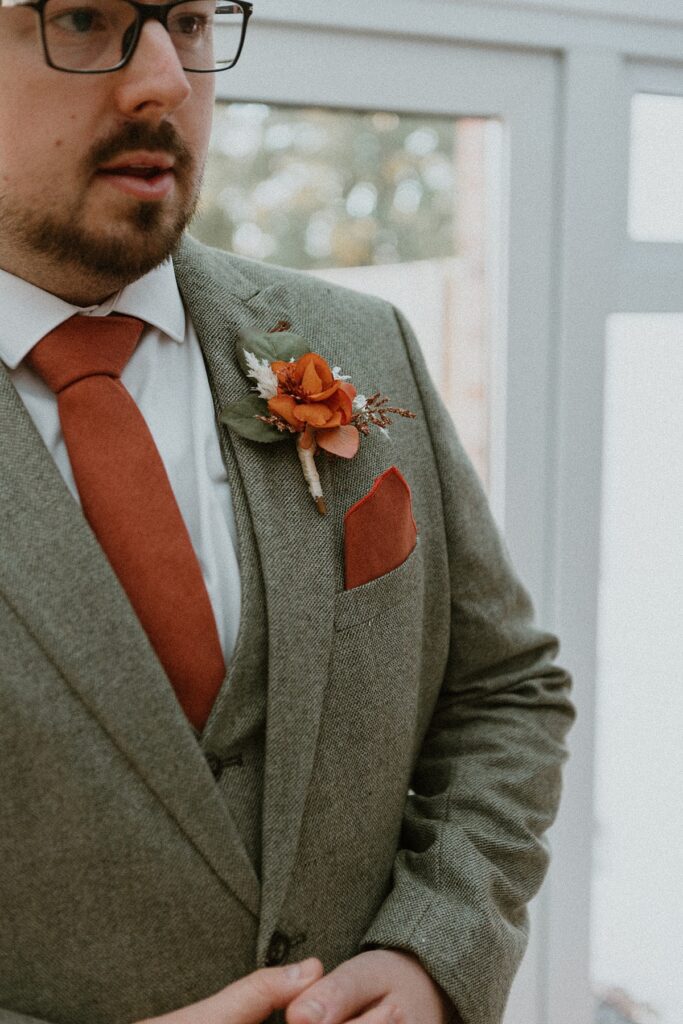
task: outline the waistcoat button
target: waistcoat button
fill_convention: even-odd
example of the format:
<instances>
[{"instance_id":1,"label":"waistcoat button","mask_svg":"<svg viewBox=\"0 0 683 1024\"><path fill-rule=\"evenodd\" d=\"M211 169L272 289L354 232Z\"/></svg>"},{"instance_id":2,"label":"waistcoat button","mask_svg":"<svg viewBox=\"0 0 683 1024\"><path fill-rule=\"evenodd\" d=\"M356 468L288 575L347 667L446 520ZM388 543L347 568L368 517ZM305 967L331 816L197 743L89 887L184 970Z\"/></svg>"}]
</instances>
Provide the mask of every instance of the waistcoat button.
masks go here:
<instances>
[{"instance_id":1,"label":"waistcoat button","mask_svg":"<svg viewBox=\"0 0 683 1024\"><path fill-rule=\"evenodd\" d=\"M220 779L224 769L224 765L221 759L213 751L208 751L205 756L209 767L216 780Z\"/></svg>"},{"instance_id":2,"label":"waistcoat button","mask_svg":"<svg viewBox=\"0 0 683 1024\"><path fill-rule=\"evenodd\" d=\"M290 951L290 938L277 930L271 938L266 955L265 962L268 967L278 966L284 963Z\"/></svg>"}]
</instances>

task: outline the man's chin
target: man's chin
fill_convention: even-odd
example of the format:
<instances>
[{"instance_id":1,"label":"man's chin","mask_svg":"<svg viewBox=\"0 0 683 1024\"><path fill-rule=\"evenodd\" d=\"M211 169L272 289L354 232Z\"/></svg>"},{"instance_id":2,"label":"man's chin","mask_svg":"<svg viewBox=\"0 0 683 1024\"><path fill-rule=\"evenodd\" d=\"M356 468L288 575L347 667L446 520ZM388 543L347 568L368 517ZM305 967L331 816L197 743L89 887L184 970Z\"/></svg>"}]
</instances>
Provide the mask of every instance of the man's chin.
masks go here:
<instances>
[{"instance_id":1,"label":"man's chin","mask_svg":"<svg viewBox=\"0 0 683 1024\"><path fill-rule=\"evenodd\" d=\"M45 222L35 226L27 240L34 252L58 260L61 265L119 286L137 279L164 262L175 248L190 218L186 210L173 217L157 203L137 202L125 217L119 218L115 231L88 230L84 227Z\"/></svg>"},{"instance_id":2,"label":"man's chin","mask_svg":"<svg viewBox=\"0 0 683 1024\"><path fill-rule=\"evenodd\" d=\"M151 238L153 222L146 226L143 218L139 239L103 239L91 238L71 239L61 250L67 263L99 278L130 282L146 274L164 261L176 247L185 225L175 225L162 231L154 230Z\"/></svg>"}]
</instances>

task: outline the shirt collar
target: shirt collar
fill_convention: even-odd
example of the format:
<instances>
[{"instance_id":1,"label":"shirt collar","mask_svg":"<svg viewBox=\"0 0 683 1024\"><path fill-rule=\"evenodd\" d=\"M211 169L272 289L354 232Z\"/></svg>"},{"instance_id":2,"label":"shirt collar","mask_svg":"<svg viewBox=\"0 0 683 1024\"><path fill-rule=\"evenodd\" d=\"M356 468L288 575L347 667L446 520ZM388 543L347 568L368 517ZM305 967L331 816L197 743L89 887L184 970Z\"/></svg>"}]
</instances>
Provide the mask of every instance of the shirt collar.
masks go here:
<instances>
[{"instance_id":1,"label":"shirt collar","mask_svg":"<svg viewBox=\"0 0 683 1024\"><path fill-rule=\"evenodd\" d=\"M125 287L97 306L83 307L75 306L0 268L0 359L11 369L15 369L39 340L66 320L75 315L103 316L115 312L137 317L178 343L185 341L186 315L176 280L172 262L170 258L161 265Z\"/></svg>"}]
</instances>

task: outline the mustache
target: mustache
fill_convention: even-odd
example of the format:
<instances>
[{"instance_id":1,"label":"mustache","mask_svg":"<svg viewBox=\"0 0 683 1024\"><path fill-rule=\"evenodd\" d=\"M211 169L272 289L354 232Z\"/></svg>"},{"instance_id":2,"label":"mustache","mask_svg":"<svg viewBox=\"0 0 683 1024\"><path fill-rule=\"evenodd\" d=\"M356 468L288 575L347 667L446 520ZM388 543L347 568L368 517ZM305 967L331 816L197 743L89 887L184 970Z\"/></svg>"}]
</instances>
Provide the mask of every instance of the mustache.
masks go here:
<instances>
[{"instance_id":1,"label":"mustache","mask_svg":"<svg viewBox=\"0 0 683 1024\"><path fill-rule=\"evenodd\" d=\"M168 122L163 122L155 127L143 122L129 123L115 133L95 145L89 155L89 161L94 172L101 164L110 162L120 155L133 150L144 149L154 151L163 151L174 157L176 170L182 173L190 170L194 162L192 154L174 127Z\"/></svg>"}]
</instances>

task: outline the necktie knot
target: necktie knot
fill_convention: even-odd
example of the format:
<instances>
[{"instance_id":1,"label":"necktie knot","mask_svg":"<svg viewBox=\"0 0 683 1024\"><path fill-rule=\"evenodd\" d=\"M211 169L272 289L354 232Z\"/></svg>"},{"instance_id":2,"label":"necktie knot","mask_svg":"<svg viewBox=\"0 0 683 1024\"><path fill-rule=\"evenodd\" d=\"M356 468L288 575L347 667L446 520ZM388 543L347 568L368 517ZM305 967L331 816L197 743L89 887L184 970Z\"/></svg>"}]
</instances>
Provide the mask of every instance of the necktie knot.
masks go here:
<instances>
[{"instance_id":1,"label":"necktie knot","mask_svg":"<svg viewBox=\"0 0 683 1024\"><path fill-rule=\"evenodd\" d=\"M64 322L38 342L26 357L26 361L42 378L51 390L57 394L76 382L85 378L100 375L118 378L135 350L144 326L143 321L133 317L113 315L105 317L89 317L77 315Z\"/></svg>"}]
</instances>

